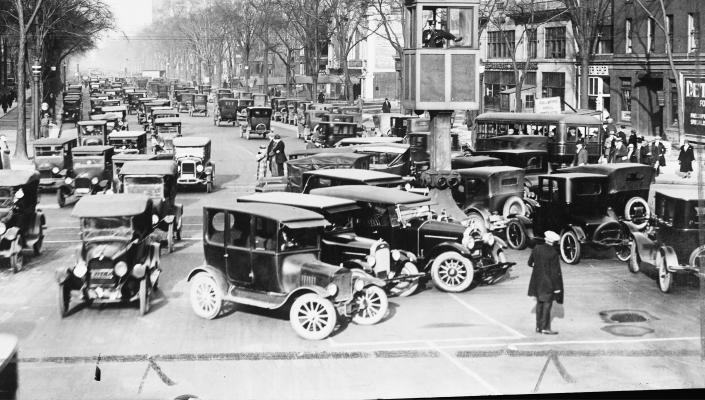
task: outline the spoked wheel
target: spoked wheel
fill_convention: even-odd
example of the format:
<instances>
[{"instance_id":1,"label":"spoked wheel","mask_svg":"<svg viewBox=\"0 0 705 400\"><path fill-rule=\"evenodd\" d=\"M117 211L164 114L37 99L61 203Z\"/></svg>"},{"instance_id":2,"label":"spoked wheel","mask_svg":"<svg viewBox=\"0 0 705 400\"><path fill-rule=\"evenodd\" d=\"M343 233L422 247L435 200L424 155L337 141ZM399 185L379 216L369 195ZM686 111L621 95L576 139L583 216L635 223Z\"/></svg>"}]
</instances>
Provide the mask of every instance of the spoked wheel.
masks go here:
<instances>
[{"instance_id":1,"label":"spoked wheel","mask_svg":"<svg viewBox=\"0 0 705 400\"><path fill-rule=\"evenodd\" d=\"M66 196L61 189L58 189L57 192L57 203L60 208L62 208L65 206L66 202Z\"/></svg>"},{"instance_id":2,"label":"spoked wheel","mask_svg":"<svg viewBox=\"0 0 705 400\"><path fill-rule=\"evenodd\" d=\"M337 322L337 313L331 301L316 294L312 293L306 293L295 300L290 310L290 322L292 327L298 335L308 340L321 340L327 338L332 332Z\"/></svg>"},{"instance_id":3,"label":"spoked wheel","mask_svg":"<svg viewBox=\"0 0 705 400\"><path fill-rule=\"evenodd\" d=\"M472 282L474 275L474 270L471 261L454 251L449 251L439 255L433 262L431 269L431 276L435 285L444 291L451 292L460 292L466 290Z\"/></svg>"},{"instance_id":4,"label":"spoked wheel","mask_svg":"<svg viewBox=\"0 0 705 400\"><path fill-rule=\"evenodd\" d=\"M636 225L638 229L642 229L646 226L651 215L650 209L646 200L639 196L635 196L628 200L625 206L624 215L627 220L632 221Z\"/></svg>"},{"instance_id":5,"label":"spoked wheel","mask_svg":"<svg viewBox=\"0 0 705 400\"><path fill-rule=\"evenodd\" d=\"M40 224L37 240L33 245L33 253L35 257L40 255L43 243L43 228Z\"/></svg>"},{"instance_id":6,"label":"spoked wheel","mask_svg":"<svg viewBox=\"0 0 705 400\"><path fill-rule=\"evenodd\" d=\"M388 308L388 299L386 294L383 289L377 286L372 285L367 287L360 293L355 296L355 302L357 306L357 311L352 318L353 322L360 325L374 325L383 319L387 312Z\"/></svg>"},{"instance_id":7,"label":"spoked wheel","mask_svg":"<svg viewBox=\"0 0 705 400\"><path fill-rule=\"evenodd\" d=\"M636 248L636 242L632 242L629 248L630 248L630 256L628 260L627 261L628 270L633 273L638 273L640 269L640 267L637 253Z\"/></svg>"},{"instance_id":8,"label":"spoked wheel","mask_svg":"<svg viewBox=\"0 0 705 400\"><path fill-rule=\"evenodd\" d=\"M191 280L190 289L190 300L192 308L196 315L202 318L209 319L214 319L220 312L222 305L222 297L220 291L212 277L203 272L198 274Z\"/></svg>"},{"instance_id":9,"label":"spoked wheel","mask_svg":"<svg viewBox=\"0 0 705 400\"><path fill-rule=\"evenodd\" d=\"M521 222L515 219L511 219L508 223L505 231L507 243L511 249L524 250L527 246L527 234L525 228Z\"/></svg>"},{"instance_id":10,"label":"spoked wheel","mask_svg":"<svg viewBox=\"0 0 705 400\"><path fill-rule=\"evenodd\" d=\"M633 252L632 251L633 243L628 245L622 246L615 248L615 254L619 261L625 262L629 262L632 257Z\"/></svg>"},{"instance_id":11,"label":"spoked wheel","mask_svg":"<svg viewBox=\"0 0 705 400\"><path fill-rule=\"evenodd\" d=\"M59 313L61 318L65 318L68 314L70 307L71 290L66 283L60 283L58 289L58 299Z\"/></svg>"},{"instance_id":12,"label":"spoked wheel","mask_svg":"<svg viewBox=\"0 0 705 400\"><path fill-rule=\"evenodd\" d=\"M419 286L418 279L413 281L402 281L398 283L390 289L390 293L394 296L405 297L409 296L415 293ZM410 263L406 263L402 268L398 275L401 276L415 275L418 274L418 269L414 264Z\"/></svg>"},{"instance_id":13,"label":"spoked wheel","mask_svg":"<svg viewBox=\"0 0 705 400\"><path fill-rule=\"evenodd\" d=\"M581 255L581 245L576 234L571 230L567 230L569 231L564 232L560 239L560 250L563 261L569 264L576 264L580 261Z\"/></svg>"},{"instance_id":14,"label":"spoked wheel","mask_svg":"<svg viewBox=\"0 0 705 400\"><path fill-rule=\"evenodd\" d=\"M150 307L149 301L150 295L149 297L148 277L146 276L140 281L139 290L139 307L140 315L143 316L149 312L149 305Z\"/></svg>"},{"instance_id":15,"label":"spoked wheel","mask_svg":"<svg viewBox=\"0 0 705 400\"><path fill-rule=\"evenodd\" d=\"M658 272L658 284L660 291L664 293L667 293L672 289L673 273L667 270L666 259L661 252L657 257L656 263L656 267Z\"/></svg>"}]
</instances>

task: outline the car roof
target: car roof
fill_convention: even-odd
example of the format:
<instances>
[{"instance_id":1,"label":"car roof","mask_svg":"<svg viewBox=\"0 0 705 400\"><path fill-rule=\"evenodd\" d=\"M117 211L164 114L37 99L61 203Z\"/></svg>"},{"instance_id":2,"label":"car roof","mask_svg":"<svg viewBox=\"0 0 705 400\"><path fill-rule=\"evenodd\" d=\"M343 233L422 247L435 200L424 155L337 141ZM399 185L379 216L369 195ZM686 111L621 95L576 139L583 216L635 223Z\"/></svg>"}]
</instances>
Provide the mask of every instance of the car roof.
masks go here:
<instances>
[{"instance_id":1,"label":"car roof","mask_svg":"<svg viewBox=\"0 0 705 400\"><path fill-rule=\"evenodd\" d=\"M72 149L72 153L101 153L110 150L114 149L113 148L112 146L96 145L91 145L89 146L81 146L75 147Z\"/></svg>"},{"instance_id":2,"label":"car roof","mask_svg":"<svg viewBox=\"0 0 705 400\"><path fill-rule=\"evenodd\" d=\"M178 137L173 139L173 145L176 147L200 147L205 146L211 142L210 138L204 137Z\"/></svg>"},{"instance_id":3,"label":"car roof","mask_svg":"<svg viewBox=\"0 0 705 400\"><path fill-rule=\"evenodd\" d=\"M41 145L62 145L72 141L77 141L77 136L64 136L57 138L44 138L38 139L34 141L34 146Z\"/></svg>"},{"instance_id":4,"label":"car roof","mask_svg":"<svg viewBox=\"0 0 705 400\"><path fill-rule=\"evenodd\" d=\"M17 186L24 185L32 181L39 179L39 173L33 170L14 170L2 169L0 172L0 186L7 187L12 187Z\"/></svg>"},{"instance_id":5,"label":"car roof","mask_svg":"<svg viewBox=\"0 0 705 400\"><path fill-rule=\"evenodd\" d=\"M168 109L153 109L153 115L160 115L179 114L179 112L173 108L169 107Z\"/></svg>"},{"instance_id":6,"label":"car roof","mask_svg":"<svg viewBox=\"0 0 705 400\"><path fill-rule=\"evenodd\" d=\"M157 160L163 154L138 154L120 153L116 153L112 158L112 162L117 162L124 161L122 162L141 160Z\"/></svg>"},{"instance_id":7,"label":"car roof","mask_svg":"<svg viewBox=\"0 0 705 400\"><path fill-rule=\"evenodd\" d=\"M126 111L127 109L128 108L124 105L119 105L115 106L108 106L102 107L102 110L105 112L118 111Z\"/></svg>"},{"instance_id":8,"label":"car roof","mask_svg":"<svg viewBox=\"0 0 705 400\"><path fill-rule=\"evenodd\" d=\"M337 142L336 146L342 143L359 144L400 144L404 139L400 137L355 137L353 138L344 138Z\"/></svg>"},{"instance_id":9,"label":"car roof","mask_svg":"<svg viewBox=\"0 0 705 400\"><path fill-rule=\"evenodd\" d=\"M90 196L84 196L75 204L71 216L83 218L85 217L92 218L126 216L132 216L142 214L148 208L151 201L146 195L140 194L114 194Z\"/></svg>"},{"instance_id":10,"label":"car roof","mask_svg":"<svg viewBox=\"0 0 705 400\"><path fill-rule=\"evenodd\" d=\"M482 166L484 167L467 168L459 169L455 170L461 175L468 176L477 176L488 177L498 173L506 172L511 171L515 172L520 171L524 171L524 169L515 167L507 166Z\"/></svg>"},{"instance_id":11,"label":"car roof","mask_svg":"<svg viewBox=\"0 0 705 400\"><path fill-rule=\"evenodd\" d=\"M91 120L98 121L103 120L107 122L108 121L122 118L122 117L115 113L105 113L101 114L90 115Z\"/></svg>"},{"instance_id":12,"label":"car roof","mask_svg":"<svg viewBox=\"0 0 705 400\"><path fill-rule=\"evenodd\" d=\"M701 200L698 191L698 187L691 187L683 186L681 187L669 187L668 189L662 188L656 188L655 193L671 198L675 199L679 199L687 201L697 201Z\"/></svg>"},{"instance_id":13,"label":"car roof","mask_svg":"<svg viewBox=\"0 0 705 400\"><path fill-rule=\"evenodd\" d=\"M557 173L549 174L545 174L539 175L539 177L546 178L562 178L568 179L591 178L605 178L604 174L589 173L579 172L559 172Z\"/></svg>"},{"instance_id":14,"label":"car roof","mask_svg":"<svg viewBox=\"0 0 705 400\"><path fill-rule=\"evenodd\" d=\"M502 163L500 159L494 157L483 155L472 155L470 156L463 156L453 157L451 161L453 163L463 164L467 167L469 166L471 167L480 164L487 164L492 162L497 163Z\"/></svg>"},{"instance_id":15,"label":"car roof","mask_svg":"<svg viewBox=\"0 0 705 400\"><path fill-rule=\"evenodd\" d=\"M324 209L349 206L355 206L356 202L353 200L334 197L308 194L289 192L262 192L239 197L237 201L257 202L289 205L291 206L307 208Z\"/></svg>"},{"instance_id":16,"label":"car roof","mask_svg":"<svg viewBox=\"0 0 705 400\"><path fill-rule=\"evenodd\" d=\"M351 147L356 152L365 152L388 153L403 154L409 149L409 145L400 143L390 143L386 144L368 144Z\"/></svg>"},{"instance_id":17,"label":"car roof","mask_svg":"<svg viewBox=\"0 0 705 400\"><path fill-rule=\"evenodd\" d=\"M268 106L251 106L246 108L249 110L272 110L272 108Z\"/></svg>"},{"instance_id":18,"label":"car roof","mask_svg":"<svg viewBox=\"0 0 705 400\"><path fill-rule=\"evenodd\" d=\"M120 171L120 175L176 175L176 162L169 160L137 160L133 161L126 161L123 165Z\"/></svg>"},{"instance_id":19,"label":"car roof","mask_svg":"<svg viewBox=\"0 0 705 400\"><path fill-rule=\"evenodd\" d=\"M429 198L425 196L393 188L389 188L361 185L343 185L331 187L312 189L311 194L345 198L358 201L387 204L413 204L425 202L430 202Z\"/></svg>"},{"instance_id":20,"label":"car roof","mask_svg":"<svg viewBox=\"0 0 705 400\"><path fill-rule=\"evenodd\" d=\"M366 182L364 181L391 180L397 180L402 178L398 175L380 171L345 168L336 168L328 169L324 168L310 171L305 171L304 174L322 176L345 179L351 179Z\"/></svg>"},{"instance_id":21,"label":"car roof","mask_svg":"<svg viewBox=\"0 0 705 400\"><path fill-rule=\"evenodd\" d=\"M204 206L205 208L216 209L221 209L229 211L244 213L278 221L280 223L286 223L304 221L320 221L322 226L327 225L327 221L318 213L300 208L286 205L259 203L238 203L228 202L228 203L208 205Z\"/></svg>"},{"instance_id":22,"label":"car roof","mask_svg":"<svg viewBox=\"0 0 705 400\"><path fill-rule=\"evenodd\" d=\"M616 171L635 169L651 169L653 166L637 163L610 163L606 164L590 164L586 165L569 167L561 169L559 172L592 173L603 174L608 175Z\"/></svg>"},{"instance_id":23,"label":"car roof","mask_svg":"<svg viewBox=\"0 0 705 400\"><path fill-rule=\"evenodd\" d=\"M77 124L80 126L90 126L103 125L107 125L107 121L105 120L92 120L90 121L79 121Z\"/></svg>"},{"instance_id":24,"label":"car roof","mask_svg":"<svg viewBox=\"0 0 705 400\"><path fill-rule=\"evenodd\" d=\"M124 137L126 138L139 136L143 135L147 135L145 131L115 131L110 133L109 133L108 137L111 138L120 138Z\"/></svg>"},{"instance_id":25,"label":"car roof","mask_svg":"<svg viewBox=\"0 0 705 400\"><path fill-rule=\"evenodd\" d=\"M181 123L181 121L179 117L169 117L165 118L160 118L153 121L154 124L175 123Z\"/></svg>"}]
</instances>

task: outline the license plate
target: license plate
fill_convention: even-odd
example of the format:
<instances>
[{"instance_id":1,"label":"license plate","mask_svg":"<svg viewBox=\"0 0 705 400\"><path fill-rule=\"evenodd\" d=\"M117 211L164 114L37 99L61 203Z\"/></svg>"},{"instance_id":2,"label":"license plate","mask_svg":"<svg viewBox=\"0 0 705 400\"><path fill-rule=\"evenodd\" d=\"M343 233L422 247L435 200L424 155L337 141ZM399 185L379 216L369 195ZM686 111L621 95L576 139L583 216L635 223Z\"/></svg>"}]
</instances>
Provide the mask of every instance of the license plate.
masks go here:
<instances>
[{"instance_id":1,"label":"license plate","mask_svg":"<svg viewBox=\"0 0 705 400\"><path fill-rule=\"evenodd\" d=\"M91 278L96 279L103 279L107 280L113 278L113 270L111 269L101 269L99 270L92 270L90 271L91 275Z\"/></svg>"}]
</instances>

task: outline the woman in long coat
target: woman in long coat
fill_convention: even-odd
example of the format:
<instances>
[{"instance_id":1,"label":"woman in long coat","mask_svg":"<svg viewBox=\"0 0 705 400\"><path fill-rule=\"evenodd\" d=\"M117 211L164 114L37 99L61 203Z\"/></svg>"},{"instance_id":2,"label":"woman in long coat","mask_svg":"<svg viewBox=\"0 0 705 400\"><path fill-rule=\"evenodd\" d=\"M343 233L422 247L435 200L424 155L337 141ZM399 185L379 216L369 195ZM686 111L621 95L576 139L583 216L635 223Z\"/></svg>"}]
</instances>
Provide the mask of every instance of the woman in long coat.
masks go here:
<instances>
[{"instance_id":1,"label":"woman in long coat","mask_svg":"<svg viewBox=\"0 0 705 400\"><path fill-rule=\"evenodd\" d=\"M692 146L690 146L688 140L684 138L683 144L680 148L678 160L680 164L680 172L684 174L683 178L690 178L691 172L693 171L692 164L694 160L694 154Z\"/></svg>"},{"instance_id":2,"label":"woman in long coat","mask_svg":"<svg viewBox=\"0 0 705 400\"><path fill-rule=\"evenodd\" d=\"M551 330L551 320L550 316L553 300L562 305L564 299L562 273L561 272L559 255L555 245L560 239L559 235L552 231L544 231L545 243L534 247L530 255L528 262L528 266L532 268L528 292L528 296L536 297L536 332L544 334L557 334L557 332Z\"/></svg>"}]
</instances>

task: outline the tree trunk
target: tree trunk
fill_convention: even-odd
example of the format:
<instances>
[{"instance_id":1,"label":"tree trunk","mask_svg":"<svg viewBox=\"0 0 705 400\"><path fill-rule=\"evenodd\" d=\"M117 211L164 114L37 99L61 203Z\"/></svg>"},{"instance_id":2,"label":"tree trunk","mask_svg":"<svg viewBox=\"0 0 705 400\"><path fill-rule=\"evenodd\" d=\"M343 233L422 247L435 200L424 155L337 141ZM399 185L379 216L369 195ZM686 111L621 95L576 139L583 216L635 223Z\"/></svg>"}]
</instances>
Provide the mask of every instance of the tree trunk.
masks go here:
<instances>
[{"instance_id":1,"label":"tree trunk","mask_svg":"<svg viewBox=\"0 0 705 400\"><path fill-rule=\"evenodd\" d=\"M215 69L215 87L222 87L223 64L223 59L222 55L221 55L217 57Z\"/></svg>"},{"instance_id":2,"label":"tree trunk","mask_svg":"<svg viewBox=\"0 0 705 400\"><path fill-rule=\"evenodd\" d=\"M522 112L523 108L522 96L521 94L523 86L523 77L518 70L515 69L514 73L515 75L515 80L516 84L515 89L515 112Z\"/></svg>"},{"instance_id":3,"label":"tree trunk","mask_svg":"<svg viewBox=\"0 0 705 400\"><path fill-rule=\"evenodd\" d=\"M583 46L581 61L580 87L579 100L579 108L585 109L589 108L588 107L589 71L590 61L588 52L590 47L588 43L584 43Z\"/></svg>"},{"instance_id":4,"label":"tree trunk","mask_svg":"<svg viewBox=\"0 0 705 400\"><path fill-rule=\"evenodd\" d=\"M17 105L18 115L16 139L16 147L14 155L17 159L24 160L28 160L26 137L26 121L25 116L26 112L25 72L26 48L26 41L24 20L24 16L22 10L18 8L19 29L17 65L17 75L15 84L17 92Z\"/></svg>"},{"instance_id":5,"label":"tree trunk","mask_svg":"<svg viewBox=\"0 0 705 400\"><path fill-rule=\"evenodd\" d=\"M287 49L287 62L285 68L286 66L286 97L289 97L290 91L291 73L291 69L293 62L292 51L291 49Z\"/></svg>"},{"instance_id":6,"label":"tree trunk","mask_svg":"<svg viewBox=\"0 0 705 400\"><path fill-rule=\"evenodd\" d=\"M263 60L264 62L262 74L263 74L263 90L265 94L269 94L269 85L268 81L269 75L269 41L267 40L264 45L265 45L263 55ZM265 32L265 35L268 35L268 32Z\"/></svg>"}]
</instances>

